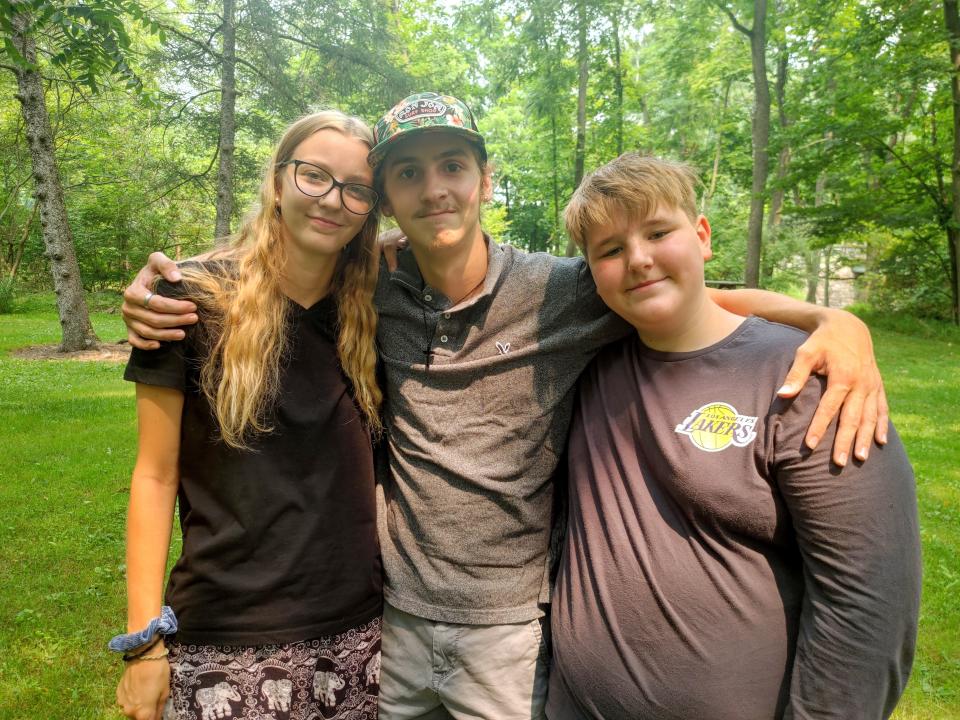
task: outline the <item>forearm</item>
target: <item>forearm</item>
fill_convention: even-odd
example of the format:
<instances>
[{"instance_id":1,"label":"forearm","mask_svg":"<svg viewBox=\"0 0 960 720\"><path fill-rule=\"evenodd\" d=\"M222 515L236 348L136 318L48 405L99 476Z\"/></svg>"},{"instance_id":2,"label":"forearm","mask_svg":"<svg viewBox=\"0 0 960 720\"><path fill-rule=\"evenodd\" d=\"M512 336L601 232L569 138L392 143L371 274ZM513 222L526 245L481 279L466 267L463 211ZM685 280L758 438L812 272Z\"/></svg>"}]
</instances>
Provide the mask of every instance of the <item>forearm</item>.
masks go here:
<instances>
[{"instance_id":1,"label":"forearm","mask_svg":"<svg viewBox=\"0 0 960 720\"><path fill-rule=\"evenodd\" d=\"M173 521L173 514L179 479L179 443L184 394L176 389L137 383L137 405L139 438L137 459L131 483L127 528L128 627L131 632L141 630L160 613L162 591Z\"/></svg>"},{"instance_id":2,"label":"forearm","mask_svg":"<svg viewBox=\"0 0 960 720\"><path fill-rule=\"evenodd\" d=\"M709 289L710 296L713 301L728 311L743 316L754 315L770 321L792 326L811 333L832 313L841 312L794 299L782 294L768 291L753 289L727 290Z\"/></svg>"},{"instance_id":3,"label":"forearm","mask_svg":"<svg viewBox=\"0 0 960 720\"><path fill-rule=\"evenodd\" d=\"M173 514L177 489L177 476L160 478L135 471L132 483L127 526L127 553L128 633L143 629L150 620L159 616L162 603L162 593L173 522Z\"/></svg>"}]
</instances>

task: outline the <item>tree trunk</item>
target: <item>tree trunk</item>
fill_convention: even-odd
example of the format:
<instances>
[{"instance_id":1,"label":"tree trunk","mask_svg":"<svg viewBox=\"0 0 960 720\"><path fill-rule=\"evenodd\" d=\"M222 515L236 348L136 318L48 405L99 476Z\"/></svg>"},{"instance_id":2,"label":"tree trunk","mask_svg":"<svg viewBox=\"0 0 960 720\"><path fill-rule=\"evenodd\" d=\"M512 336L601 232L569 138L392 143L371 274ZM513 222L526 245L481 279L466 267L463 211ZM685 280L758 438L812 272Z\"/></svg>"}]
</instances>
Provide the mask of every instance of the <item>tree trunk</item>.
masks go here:
<instances>
[{"instance_id":1,"label":"tree trunk","mask_svg":"<svg viewBox=\"0 0 960 720\"><path fill-rule=\"evenodd\" d=\"M215 238L218 243L225 242L231 232L231 219L234 204L233 181L235 134L236 130L235 113L236 92L235 79L235 0L223 0L221 90L219 156L219 166L217 178L217 196L215 230Z\"/></svg>"},{"instance_id":2,"label":"tree trunk","mask_svg":"<svg viewBox=\"0 0 960 720\"><path fill-rule=\"evenodd\" d=\"M819 283L820 265L820 258L821 254L819 250L808 250L804 255L806 271L806 285L807 289L805 298L806 302L815 304L817 300L817 291Z\"/></svg>"},{"instance_id":3,"label":"tree trunk","mask_svg":"<svg viewBox=\"0 0 960 720\"><path fill-rule=\"evenodd\" d=\"M39 208L39 203L35 202L32 210L31 215L20 234L19 242L15 249L8 275L9 280L15 279L25 251L25 247L33 224L36 218Z\"/></svg>"},{"instance_id":4,"label":"tree trunk","mask_svg":"<svg viewBox=\"0 0 960 720\"><path fill-rule=\"evenodd\" d=\"M944 0L944 8L945 20L949 35L950 54L952 66L951 85L953 112L953 154L951 168L951 187L952 191L951 206L951 217L947 229L948 242L951 267L951 280L952 312L954 323L960 325L960 211L960 17L957 0Z\"/></svg>"},{"instance_id":5,"label":"tree trunk","mask_svg":"<svg viewBox=\"0 0 960 720\"><path fill-rule=\"evenodd\" d=\"M586 0L578 0L577 4L578 18L578 55L579 71L577 117L577 129L575 155L574 180L573 185L574 189L578 188L584 175L585 157L586 98L589 69L589 59L587 41L587 25ZM565 256L572 257L577 254L577 248L572 239L568 239Z\"/></svg>"},{"instance_id":6,"label":"tree trunk","mask_svg":"<svg viewBox=\"0 0 960 720\"><path fill-rule=\"evenodd\" d=\"M824 281L823 306L830 308L830 295L831 265L831 259L833 246L827 246L824 250L822 255L824 266Z\"/></svg>"},{"instance_id":7,"label":"tree trunk","mask_svg":"<svg viewBox=\"0 0 960 720\"><path fill-rule=\"evenodd\" d=\"M45 253L49 259L62 334L61 351L66 352L86 349L97 345L98 339L93 330L85 300L72 234L68 222L63 191L55 157L53 136L42 83L36 64L36 49L33 39L25 33L29 19L22 13L13 16L13 44L30 65L29 69L18 68L15 72L18 88L17 98L20 102L30 154L35 185L35 196L40 208L40 220Z\"/></svg>"},{"instance_id":8,"label":"tree trunk","mask_svg":"<svg viewBox=\"0 0 960 720\"><path fill-rule=\"evenodd\" d=\"M727 79L724 90L723 101L720 115L717 121L718 126L717 128L715 142L716 144L710 182L702 204L702 213L708 216L713 197L715 193L719 170L722 142L721 126L724 121L729 99L732 83L732 79Z\"/></svg>"},{"instance_id":9,"label":"tree trunk","mask_svg":"<svg viewBox=\"0 0 960 720\"><path fill-rule=\"evenodd\" d=\"M789 124L785 106L785 88L787 80L788 58L786 47L781 47L777 64L777 77L775 87L775 91L778 107L778 118L782 141L777 163L776 178L777 187L772 191L768 219L768 225L769 229L775 229L782 223L782 212L785 196L785 189L783 185L788 170L790 157L790 148L784 137Z\"/></svg>"},{"instance_id":10,"label":"tree trunk","mask_svg":"<svg viewBox=\"0 0 960 720\"><path fill-rule=\"evenodd\" d=\"M559 206L560 198L560 194L558 170L559 166L558 159L558 146L556 113L551 111L551 141L552 163L552 183L553 205L553 228L552 233L551 252L555 249L559 252L559 239L561 235L560 228L560 210Z\"/></svg>"},{"instance_id":11,"label":"tree trunk","mask_svg":"<svg viewBox=\"0 0 960 720\"><path fill-rule=\"evenodd\" d=\"M784 182L787 174L790 156L790 148L786 141L786 131L788 124L785 108L785 88L787 80L788 54L785 46L781 46L778 53L775 89L775 93L778 109L778 122L781 146L778 155L775 176L775 187L771 190L767 221L768 233L764 243L766 262L761 262L761 275L765 285L772 280L776 269L773 258L777 254L770 252L779 241L778 229L782 221L782 212L785 196Z\"/></svg>"},{"instance_id":12,"label":"tree trunk","mask_svg":"<svg viewBox=\"0 0 960 720\"><path fill-rule=\"evenodd\" d=\"M766 184L769 162L768 150L771 101L766 70L766 0L754 0L754 12L753 25L750 34L755 100L752 124L753 164L752 177L752 194L748 227L747 252L745 271L745 285L749 288L759 287L760 258L761 254Z\"/></svg>"},{"instance_id":13,"label":"tree trunk","mask_svg":"<svg viewBox=\"0 0 960 720\"><path fill-rule=\"evenodd\" d=\"M613 28L614 52L614 77L616 106L615 111L617 156L623 154L624 150L623 125L623 99L624 95L623 82L622 59L619 16L621 8L616 6L611 20Z\"/></svg>"}]
</instances>

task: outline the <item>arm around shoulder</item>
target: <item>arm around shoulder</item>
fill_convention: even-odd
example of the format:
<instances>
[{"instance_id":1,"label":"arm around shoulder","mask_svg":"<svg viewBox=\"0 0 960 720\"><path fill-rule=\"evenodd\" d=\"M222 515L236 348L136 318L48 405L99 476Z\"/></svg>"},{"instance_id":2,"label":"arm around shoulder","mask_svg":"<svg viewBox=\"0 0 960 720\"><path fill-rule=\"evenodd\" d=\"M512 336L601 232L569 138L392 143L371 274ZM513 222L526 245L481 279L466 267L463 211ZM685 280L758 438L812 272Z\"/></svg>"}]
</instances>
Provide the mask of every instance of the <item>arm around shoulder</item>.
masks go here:
<instances>
[{"instance_id":1,"label":"arm around shoulder","mask_svg":"<svg viewBox=\"0 0 960 720\"><path fill-rule=\"evenodd\" d=\"M888 423L888 406L881 376L876 363L871 335L865 323L849 312L814 305L772 292L746 289L729 291L710 290L711 298L726 310L742 315L754 314L767 320L793 326L811 333L807 341L801 345L780 390L781 396L792 397L798 393L812 372L828 378L828 386L807 430L805 441L810 447L816 447L823 437L828 425L839 412L840 424L833 443L833 460L840 466L846 465L853 447L853 456L861 460L867 459L874 439L880 446L886 442Z\"/></svg>"}]
</instances>

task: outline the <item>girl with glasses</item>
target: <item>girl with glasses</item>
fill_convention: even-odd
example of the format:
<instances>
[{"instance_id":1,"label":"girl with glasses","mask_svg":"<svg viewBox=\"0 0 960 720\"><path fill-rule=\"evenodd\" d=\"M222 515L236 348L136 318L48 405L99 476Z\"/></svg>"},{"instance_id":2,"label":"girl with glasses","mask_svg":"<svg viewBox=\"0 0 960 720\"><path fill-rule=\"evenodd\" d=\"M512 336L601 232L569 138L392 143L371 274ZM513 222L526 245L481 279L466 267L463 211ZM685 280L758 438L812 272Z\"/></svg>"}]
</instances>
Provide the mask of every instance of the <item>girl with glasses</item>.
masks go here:
<instances>
[{"instance_id":1,"label":"girl with glasses","mask_svg":"<svg viewBox=\"0 0 960 720\"><path fill-rule=\"evenodd\" d=\"M371 441L379 433L381 393L375 380L375 312L371 301L376 280L377 197L366 157L373 139L363 121L332 110L304 117L288 128L271 158L260 191L260 206L247 218L231 246L204 261L181 266L182 284L161 283L156 292L195 301L200 319L181 343L168 343L158 351L133 351L125 377L137 383L139 450L132 480L128 522L128 635L115 637L112 646L125 652L126 667L116 695L125 715L143 720L228 718L376 718L382 598ZM182 551L162 592L176 500L183 537Z\"/></svg>"}]
</instances>

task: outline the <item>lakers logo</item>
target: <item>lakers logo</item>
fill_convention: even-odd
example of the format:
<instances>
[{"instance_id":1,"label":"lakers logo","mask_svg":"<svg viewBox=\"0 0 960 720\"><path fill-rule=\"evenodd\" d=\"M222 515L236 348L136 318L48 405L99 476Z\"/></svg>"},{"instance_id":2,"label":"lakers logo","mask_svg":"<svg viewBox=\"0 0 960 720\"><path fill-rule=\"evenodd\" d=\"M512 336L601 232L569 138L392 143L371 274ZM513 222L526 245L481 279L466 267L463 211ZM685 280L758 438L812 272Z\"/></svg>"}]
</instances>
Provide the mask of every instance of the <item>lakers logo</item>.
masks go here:
<instances>
[{"instance_id":1,"label":"lakers logo","mask_svg":"<svg viewBox=\"0 0 960 720\"><path fill-rule=\"evenodd\" d=\"M732 444L737 447L744 447L753 441L756 436L757 417L741 415L729 404L721 402L713 402L702 406L690 413L684 421L675 427L675 432L688 436L695 446L707 452L719 452Z\"/></svg>"}]
</instances>

